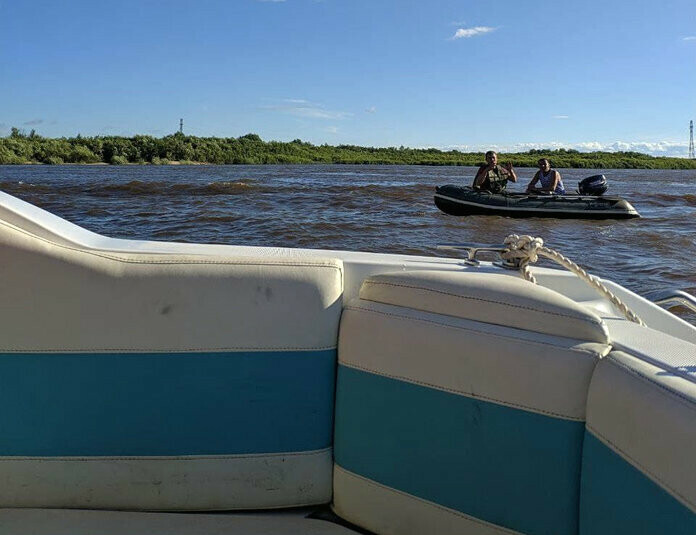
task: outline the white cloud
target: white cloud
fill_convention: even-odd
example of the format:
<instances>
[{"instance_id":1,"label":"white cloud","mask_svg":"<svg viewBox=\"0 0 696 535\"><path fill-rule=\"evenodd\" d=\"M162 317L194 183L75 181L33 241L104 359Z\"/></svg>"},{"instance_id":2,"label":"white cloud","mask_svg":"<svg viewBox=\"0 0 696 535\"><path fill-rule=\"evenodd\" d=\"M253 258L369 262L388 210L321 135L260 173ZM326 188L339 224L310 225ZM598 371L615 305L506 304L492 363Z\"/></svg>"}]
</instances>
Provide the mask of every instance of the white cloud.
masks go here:
<instances>
[{"instance_id":1,"label":"white cloud","mask_svg":"<svg viewBox=\"0 0 696 535\"><path fill-rule=\"evenodd\" d=\"M323 105L311 102L301 99L283 99L281 104L261 106L261 109L283 113L300 117L316 119L331 120L337 120L344 119L353 115L352 113L339 111L326 110Z\"/></svg>"},{"instance_id":2,"label":"white cloud","mask_svg":"<svg viewBox=\"0 0 696 535\"><path fill-rule=\"evenodd\" d=\"M371 107L365 109L365 112L370 113L375 113L377 110L375 106L371 106Z\"/></svg>"},{"instance_id":3,"label":"white cloud","mask_svg":"<svg viewBox=\"0 0 696 535\"><path fill-rule=\"evenodd\" d=\"M496 30L496 28L484 26L477 26L470 28L461 28L457 29L455 33L450 39L453 40L464 38L470 38L478 35L482 35Z\"/></svg>"},{"instance_id":4,"label":"white cloud","mask_svg":"<svg viewBox=\"0 0 696 535\"><path fill-rule=\"evenodd\" d=\"M564 148L577 150L581 152L589 152L598 151L611 152L628 151L644 153L654 156L687 157L688 151L686 143L667 141L657 141L653 142L639 141L628 142L624 141L607 142L591 141L572 143L567 143L556 141L549 142L525 142L508 145L455 145L442 148L445 150L458 150L464 152L484 152L488 150L494 150L502 152L524 152L534 149L547 149L552 150Z\"/></svg>"},{"instance_id":5,"label":"white cloud","mask_svg":"<svg viewBox=\"0 0 696 535\"><path fill-rule=\"evenodd\" d=\"M569 119L569 116L567 115L555 115L551 118L558 120L562 120Z\"/></svg>"},{"instance_id":6,"label":"white cloud","mask_svg":"<svg viewBox=\"0 0 696 535\"><path fill-rule=\"evenodd\" d=\"M332 134L336 134L340 132L339 131L338 127L334 126L330 126L326 128L325 131Z\"/></svg>"},{"instance_id":7,"label":"white cloud","mask_svg":"<svg viewBox=\"0 0 696 535\"><path fill-rule=\"evenodd\" d=\"M684 41L694 41L696 40L696 36L688 36L681 39Z\"/></svg>"},{"instance_id":8,"label":"white cloud","mask_svg":"<svg viewBox=\"0 0 696 535\"><path fill-rule=\"evenodd\" d=\"M677 156L675 157L687 156L687 147L686 143L673 142L669 141L645 142L632 142L616 141L612 143L604 143L592 142L578 143L574 148L581 151L601 150L609 152L626 151L632 151L650 154L656 156Z\"/></svg>"}]
</instances>

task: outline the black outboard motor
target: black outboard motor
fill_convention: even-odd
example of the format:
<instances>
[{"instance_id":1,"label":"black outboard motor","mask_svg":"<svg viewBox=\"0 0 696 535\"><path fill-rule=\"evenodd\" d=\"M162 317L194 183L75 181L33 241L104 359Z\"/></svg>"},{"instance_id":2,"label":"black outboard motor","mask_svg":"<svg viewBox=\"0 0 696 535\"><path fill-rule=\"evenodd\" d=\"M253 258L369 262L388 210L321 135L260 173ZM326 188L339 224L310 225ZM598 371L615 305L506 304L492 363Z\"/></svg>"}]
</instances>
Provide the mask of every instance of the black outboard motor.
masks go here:
<instances>
[{"instance_id":1,"label":"black outboard motor","mask_svg":"<svg viewBox=\"0 0 696 535\"><path fill-rule=\"evenodd\" d=\"M582 195L588 195L599 196L605 193L608 187L606 177L603 175L594 175L584 179L578 183L578 192Z\"/></svg>"}]
</instances>

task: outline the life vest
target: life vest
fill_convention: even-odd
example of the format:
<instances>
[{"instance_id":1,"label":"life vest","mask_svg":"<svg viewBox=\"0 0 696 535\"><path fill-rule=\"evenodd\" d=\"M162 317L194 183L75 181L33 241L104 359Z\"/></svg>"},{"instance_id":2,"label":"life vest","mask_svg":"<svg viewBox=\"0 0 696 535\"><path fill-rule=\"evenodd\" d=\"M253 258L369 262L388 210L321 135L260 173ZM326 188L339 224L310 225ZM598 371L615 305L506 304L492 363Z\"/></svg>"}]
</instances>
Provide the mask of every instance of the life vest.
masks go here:
<instances>
[{"instance_id":1,"label":"life vest","mask_svg":"<svg viewBox=\"0 0 696 535\"><path fill-rule=\"evenodd\" d=\"M481 189L496 193L500 193L505 190L508 180L508 172L502 168L497 164L492 170L488 170L484 179L481 185Z\"/></svg>"}]
</instances>

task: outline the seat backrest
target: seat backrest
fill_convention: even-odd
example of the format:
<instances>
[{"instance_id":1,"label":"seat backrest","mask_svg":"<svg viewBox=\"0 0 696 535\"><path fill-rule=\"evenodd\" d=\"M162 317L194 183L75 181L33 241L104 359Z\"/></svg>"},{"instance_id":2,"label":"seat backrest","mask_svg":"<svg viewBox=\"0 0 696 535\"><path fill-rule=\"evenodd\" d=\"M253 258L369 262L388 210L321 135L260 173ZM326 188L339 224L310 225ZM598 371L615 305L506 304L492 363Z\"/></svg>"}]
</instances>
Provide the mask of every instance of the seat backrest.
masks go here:
<instances>
[{"instance_id":1,"label":"seat backrest","mask_svg":"<svg viewBox=\"0 0 696 535\"><path fill-rule=\"evenodd\" d=\"M577 534L581 458L587 391L597 360L608 352L606 327L597 316L559 294L509 275L422 271L381 275L365 280L358 299L345 306L340 329L336 409L334 507L338 514L358 525L379 534L454 533L499 534L503 532Z\"/></svg>"},{"instance_id":2,"label":"seat backrest","mask_svg":"<svg viewBox=\"0 0 696 535\"><path fill-rule=\"evenodd\" d=\"M177 510L245 509L328 503L331 495L333 404L337 330L342 306L342 264L335 259L281 258L123 253L81 249L0 221L0 460L0 507L58 507Z\"/></svg>"},{"instance_id":3,"label":"seat backrest","mask_svg":"<svg viewBox=\"0 0 696 535\"><path fill-rule=\"evenodd\" d=\"M683 535L696 533L696 464L693 459L696 448L696 346L648 328L625 323L616 333L613 351L599 363L593 375L589 391L585 443L583 451L580 521L580 533L584 535L623 535L648 534Z\"/></svg>"}]
</instances>

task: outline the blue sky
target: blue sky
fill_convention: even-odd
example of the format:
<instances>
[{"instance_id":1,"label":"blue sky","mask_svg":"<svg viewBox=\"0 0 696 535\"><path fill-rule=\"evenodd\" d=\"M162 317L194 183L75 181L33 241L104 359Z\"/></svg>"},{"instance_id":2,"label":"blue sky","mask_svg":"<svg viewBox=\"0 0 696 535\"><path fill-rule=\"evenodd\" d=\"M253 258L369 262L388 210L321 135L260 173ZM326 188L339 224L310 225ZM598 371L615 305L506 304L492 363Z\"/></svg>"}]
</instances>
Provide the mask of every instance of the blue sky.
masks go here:
<instances>
[{"instance_id":1,"label":"blue sky","mask_svg":"<svg viewBox=\"0 0 696 535\"><path fill-rule=\"evenodd\" d=\"M297 138L315 143L452 148L476 150L492 147L505 150L563 146L584 149L632 149L655 154L686 155L689 119L696 119L696 1L674 0L666 4L636 0L571 1L335 0L63 1L0 0L0 136L15 126L49 136L144 133L160 136L176 131L181 116L187 133L204 136L239 136L253 131L265 139L288 141Z\"/></svg>"}]
</instances>

